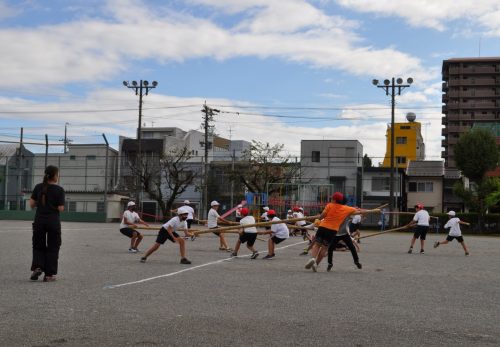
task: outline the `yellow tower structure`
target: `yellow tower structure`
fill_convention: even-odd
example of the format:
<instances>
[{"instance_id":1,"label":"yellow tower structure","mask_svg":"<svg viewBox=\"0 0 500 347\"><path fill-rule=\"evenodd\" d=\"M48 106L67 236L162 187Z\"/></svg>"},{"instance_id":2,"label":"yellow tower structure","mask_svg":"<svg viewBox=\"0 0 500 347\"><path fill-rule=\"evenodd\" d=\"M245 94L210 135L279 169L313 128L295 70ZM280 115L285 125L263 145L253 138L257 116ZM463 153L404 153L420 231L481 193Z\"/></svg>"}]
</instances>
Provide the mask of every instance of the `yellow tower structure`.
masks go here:
<instances>
[{"instance_id":1,"label":"yellow tower structure","mask_svg":"<svg viewBox=\"0 0 500 347\"><path fill-rule=\"evenodd\" d=\"M425 160L425 146L421 132L421 122L415 122L416 117L415 114L410 112L406 117L409 122L403 123L394 123L395 130L394 159L394 168L407 168L407 163L411 160ZM386 153L383 162L382 167L390 168L390 152L391 145L390 143L392 127L388 126L386 134Z\"/></svg>"}]
</instances>

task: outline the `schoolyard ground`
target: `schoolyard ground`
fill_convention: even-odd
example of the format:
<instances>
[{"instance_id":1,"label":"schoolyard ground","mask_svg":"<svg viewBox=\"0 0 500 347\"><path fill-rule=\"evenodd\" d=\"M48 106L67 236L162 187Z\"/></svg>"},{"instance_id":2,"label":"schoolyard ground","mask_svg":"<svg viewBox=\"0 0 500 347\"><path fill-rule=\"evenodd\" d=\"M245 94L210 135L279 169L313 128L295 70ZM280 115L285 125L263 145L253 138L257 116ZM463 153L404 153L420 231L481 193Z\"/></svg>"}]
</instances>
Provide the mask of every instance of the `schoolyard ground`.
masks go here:
<instances>
[{"instance_id":1,"label":"schoolyard ground","mask_svg":"<svg viewBox=\"0 0 500 347\"><path fill-rule=\"evenodd\" d=\"M31 223L24 221L2 221L0 229L1 246L0 259L0 341L3 346L285 346L305 345L318 346L500 346L500 237L464 236L472 254L467 258L457 242L433 250L432 243L446 234L429 234L425 254L407 254L410 233L387 234L362 240L360 256L363 270L356 269L349 253L335 252L333 271L327 272L323 263L317 273L303 269L308 257L299 255L305 245L300 237L292 237L279 245L274 260L262 260L268 245L265 241L256 241L261 256L255 260L248 259L249 252L243 245L239 257L231 259L229 253L218 250L218 240L211 233L187 242L187 254L193 265L180 265L178 246L168 242L144 264L139 262L140 257L155 240L156 231L147 231L138 254L128 253L129 240L119 233L117 224L75 223L64 222L58 281L51 283L29 282L31 255ZM228 235L229 245L234 246L236 235Z\"/></svg>"}]
</instances>

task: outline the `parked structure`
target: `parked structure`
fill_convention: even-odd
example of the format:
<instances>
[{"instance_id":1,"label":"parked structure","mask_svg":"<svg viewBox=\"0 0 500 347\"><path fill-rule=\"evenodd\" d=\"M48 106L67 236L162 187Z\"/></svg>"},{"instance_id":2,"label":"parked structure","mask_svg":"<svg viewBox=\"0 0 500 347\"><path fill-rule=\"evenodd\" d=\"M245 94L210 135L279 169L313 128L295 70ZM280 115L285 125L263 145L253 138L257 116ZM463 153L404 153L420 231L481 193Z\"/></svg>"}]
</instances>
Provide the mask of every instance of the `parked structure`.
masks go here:
<instances>
[{"instance_id":1,"label":"parked structure","mask_svg":"<svg viewBox=\"0 0 500 347\"><path fill-rule=\"evenodd\" d=\"M32 191L32 175L34 154L21 145L17 144L0 144L0 210L26 210L26 200L30 196L26 196L26 192Z\"/></svg>"}]
</instances>

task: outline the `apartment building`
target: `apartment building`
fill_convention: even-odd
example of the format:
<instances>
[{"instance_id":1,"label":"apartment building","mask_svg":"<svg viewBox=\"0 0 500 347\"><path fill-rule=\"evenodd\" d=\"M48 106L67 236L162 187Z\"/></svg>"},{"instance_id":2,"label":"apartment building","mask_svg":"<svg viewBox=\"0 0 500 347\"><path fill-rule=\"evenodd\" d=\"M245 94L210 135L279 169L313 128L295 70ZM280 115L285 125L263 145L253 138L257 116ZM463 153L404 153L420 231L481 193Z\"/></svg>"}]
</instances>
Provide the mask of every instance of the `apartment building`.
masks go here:
<instances>
[{"instance_id":1,"label":"apartment building","mask_svg":"<svg viewBox=\"0 0 500 347\"><path fill-rule=\"evenodd\" d=\"M442 157L445 161L445 168L456 168L453 147L457 142L460 135L476 125L488 123L490 127L498 123L500 116L500 57L479 57L477 58L456 58L444 60L442 65L443 93L442 100L443 104L442 109L443 117L441 123L445 126L442 130L443 139L442 144Z\"/></svg>"}]
</instances>

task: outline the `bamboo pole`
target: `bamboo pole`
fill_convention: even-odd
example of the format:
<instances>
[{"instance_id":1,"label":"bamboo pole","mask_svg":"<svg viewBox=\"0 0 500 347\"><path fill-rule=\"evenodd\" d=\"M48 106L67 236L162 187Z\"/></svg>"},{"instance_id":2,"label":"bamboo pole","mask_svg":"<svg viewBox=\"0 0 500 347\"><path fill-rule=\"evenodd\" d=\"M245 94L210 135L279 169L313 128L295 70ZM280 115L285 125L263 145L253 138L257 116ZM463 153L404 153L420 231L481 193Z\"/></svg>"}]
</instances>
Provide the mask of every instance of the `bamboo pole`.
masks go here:
<instances>
[{"instance_id":1,"label":"bamboo pole","mask_svg":"<svg viewBox=\"0 0 500 347\"><path fill-rule=\"evenodd\" d=\"M356 239L360 239L376 236L390 232L407 229L409 227L405 225L405 226L395 228L386 230L381 232L371 234L359 237Z\"/></svg>"},{"instance_id":2,"label":"bamboo pole","mask_svg":"<svg viewBox=\"0 0 500 347\"><path fill-rule=\"evenodd\" d=\"M273 221L256 223L252 224L237 225L225 227L203 230L195 232L196 235L201 234L215 232L219 233L220 232L226 233L227 232L232 231L236 229L241 229L251 227L262 227L269 226L275 224L285 224L288 222L294 222L306 220L313 220L319 217L319 215L315 215L317 216L312 216L299 218L295 218L286 220Z\"/></svg>"}]
</instances>

